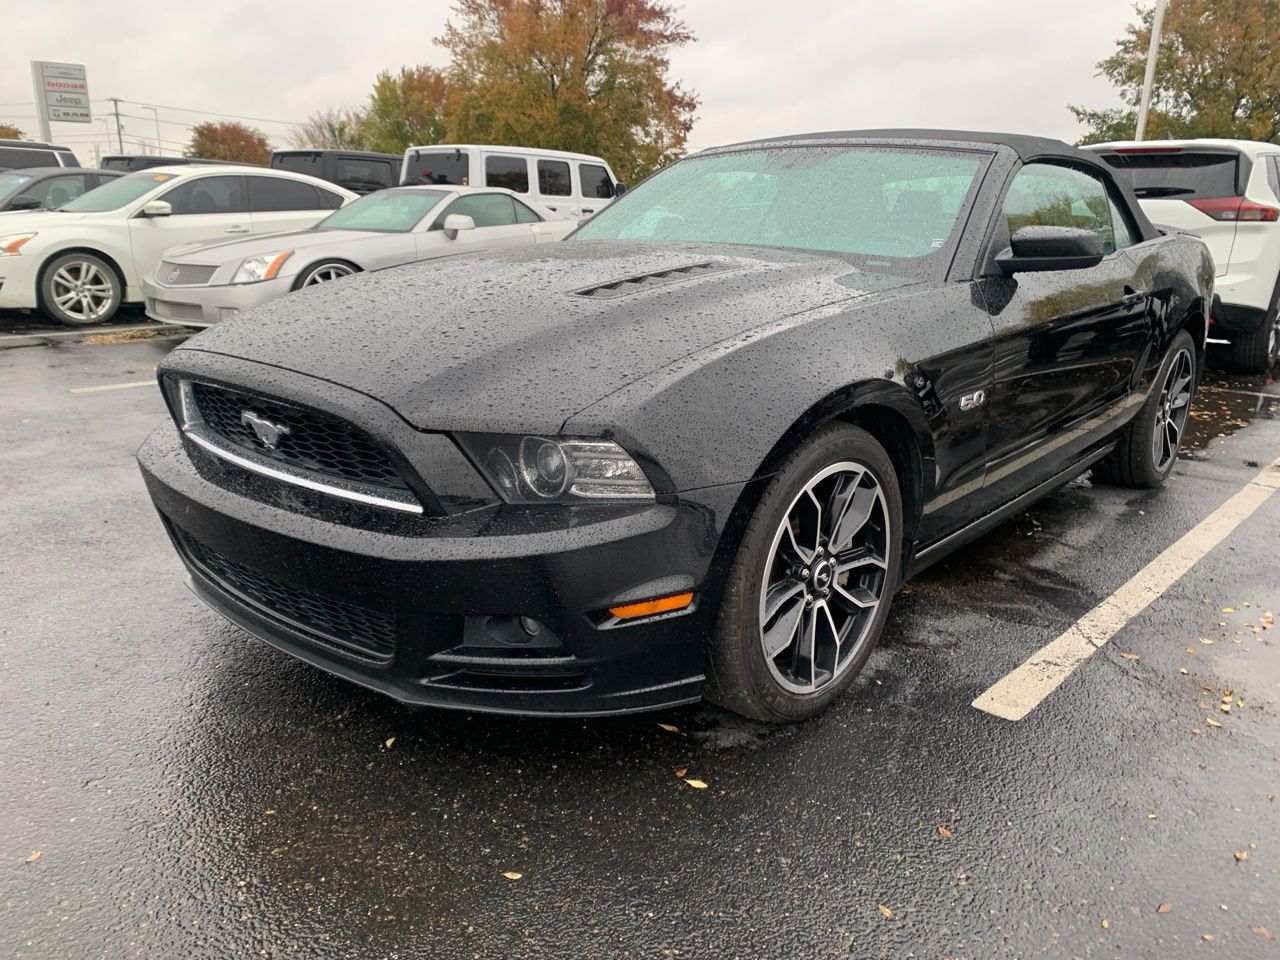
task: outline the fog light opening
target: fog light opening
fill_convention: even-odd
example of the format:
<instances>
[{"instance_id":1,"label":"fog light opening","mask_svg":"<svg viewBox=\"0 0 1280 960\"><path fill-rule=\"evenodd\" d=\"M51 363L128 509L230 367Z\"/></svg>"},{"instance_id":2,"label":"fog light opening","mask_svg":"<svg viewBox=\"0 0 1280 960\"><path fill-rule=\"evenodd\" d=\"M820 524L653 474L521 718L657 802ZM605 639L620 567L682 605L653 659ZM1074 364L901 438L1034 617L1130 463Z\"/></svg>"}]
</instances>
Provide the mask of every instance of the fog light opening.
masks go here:
<instances>
[{"instance_id":1,"label":"fog light opening","mask_svg":"<svg viewBox=\"0 0 1280 960\"><path fill-rule=\"evenodd\" d=\"M541 624L536 620L530 617L522 616L519 619L520 628L530 637L536 637L540 635L543 629Z\"/></svg>"}]
</instances>

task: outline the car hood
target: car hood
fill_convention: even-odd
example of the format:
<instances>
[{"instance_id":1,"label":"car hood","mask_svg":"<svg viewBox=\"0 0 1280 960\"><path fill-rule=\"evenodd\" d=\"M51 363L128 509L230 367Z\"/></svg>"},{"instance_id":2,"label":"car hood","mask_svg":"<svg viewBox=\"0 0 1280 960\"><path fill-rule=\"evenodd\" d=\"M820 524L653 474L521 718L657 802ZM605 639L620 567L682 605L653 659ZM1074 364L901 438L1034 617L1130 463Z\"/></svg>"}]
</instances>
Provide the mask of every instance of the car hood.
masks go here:
<instances>
[{"instance_id":1,"label":"car hood","mask_svg":"<svg viewBox=\"0 0 1280 960\"><path fill-rule=\"evenodd\" d=\"M577 412L644 375L714 343L823 307L883 293L920 281L858 271L839 257L754 248L613 241L572 242L490 251L376 272L312 287L268 304L191 339L174 354L196 350L229 355L297 371L363 392L388 404L410 423L424 429L553 432Z\"/></svg>"},{"instance_id":2,"label":"car hood","mask_svg":"<svg viewBox=\"0 0 1280 960\"><path fill-rule=\"evenodd\" d=\"M283 250L303 251L329 245L344 246L382 234L356 230L324 230L307 229L298 231L270 234L251 238L223 239L185 244L165 250L165 262L211 266L219 266L225 263L250 257L277 253Z\"/></svg>"},{"instance_id":3,"label":"car hood","mask_svg":"<svg viewBox=\"0 0 1280 960\"><path fill-rule=\"evenodd\" d=\"M4 228L6 234L25 232L36 232L78 223L87 218L87 214L63 213L51 210L38 210L36 211L5 211Z\"/></svg>"}]
</instances>

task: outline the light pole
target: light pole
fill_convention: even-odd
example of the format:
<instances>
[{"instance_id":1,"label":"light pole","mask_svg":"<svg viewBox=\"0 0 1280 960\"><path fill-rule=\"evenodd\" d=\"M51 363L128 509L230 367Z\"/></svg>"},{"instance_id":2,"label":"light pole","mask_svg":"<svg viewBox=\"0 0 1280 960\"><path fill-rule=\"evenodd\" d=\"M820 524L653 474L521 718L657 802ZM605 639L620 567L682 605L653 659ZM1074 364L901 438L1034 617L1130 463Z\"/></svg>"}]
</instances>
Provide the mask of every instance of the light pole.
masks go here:
<instances>
[{"instance_id":1,"label":"light pole","mask_svg":"<svg viewBox=\"0 0 1280 960\"><path fill-rule=\"evenodd\" d=\"M143 109L152 111L155 118L156 134L156 140L157 156L162 155L163 151L160 130L160 122L158 116L158 112L157 108L144 106Z\"/></svg>"},{"instance_id":2,"label":"light pole","mask_svg":"<svg viewBox=\"0 0 1280 960\"><path fill-rule=\"evenodd\" d=\"M1140 142L1144 139L1158 54L1162 24L1168 0L1158 0L1154 13L1145 73L1136 127L1135 140Z\"/></svg>"}]
</instances>

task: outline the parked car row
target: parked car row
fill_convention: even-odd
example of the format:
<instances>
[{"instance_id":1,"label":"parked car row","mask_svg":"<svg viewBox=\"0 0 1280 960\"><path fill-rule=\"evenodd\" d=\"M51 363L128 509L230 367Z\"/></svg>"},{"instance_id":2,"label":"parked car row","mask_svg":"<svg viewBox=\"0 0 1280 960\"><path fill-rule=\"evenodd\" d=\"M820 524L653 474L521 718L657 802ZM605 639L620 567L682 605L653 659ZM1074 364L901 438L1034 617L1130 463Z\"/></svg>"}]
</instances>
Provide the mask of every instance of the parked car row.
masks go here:
<instances>
[{"instance_id":1,"label":"parked car row","mask_svg":"<svg viewBox=\"0 0 1280 960\"><path fill-rule=\"evenodd\" d=\"M447 170L422 153L414 160L412 185L388 187L394 156L343 151L289 151L269 168L194 162L127 173L59 168L0 174L0 207L15 210L0 220L0 308L40 309L60 323L87 324L108 321L122 303L144 302L149 317L199 328L239 314L243 309L298 288L370 270L491 247L542 243L567 236L578 220L623 191L602 158L546 151L449 145L439 150L455 164ZM339 209L359 195L330 181L346 179L366 194L350 211ZM600 193L597 206L583 207L583 184ZM556 211L538 201L541 196L569 202ZM481 184L470 185L472 158ZM304 230L260 242L256 237Z\"/></svg>"}]
</instances>

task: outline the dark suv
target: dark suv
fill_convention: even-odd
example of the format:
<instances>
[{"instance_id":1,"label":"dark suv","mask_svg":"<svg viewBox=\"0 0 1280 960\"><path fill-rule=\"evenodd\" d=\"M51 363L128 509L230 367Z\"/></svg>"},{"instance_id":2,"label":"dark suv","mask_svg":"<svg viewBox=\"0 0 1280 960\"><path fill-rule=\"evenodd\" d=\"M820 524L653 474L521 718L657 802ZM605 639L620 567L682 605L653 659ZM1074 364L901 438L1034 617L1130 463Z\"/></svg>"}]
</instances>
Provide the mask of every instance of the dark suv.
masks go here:
<instances>
[{"instance_id":1,"label":"dark suv","mask_svg":"<svg viewBox=\"0 0 1280 960\"><path fill-rule=\"evenodd\" d=\"M399 184L401 156L381 153L331 149L277 151L273 153L269 166L324 179L360 194L366 194Z\"/></svg>"},{"instance_id":2,"label":"dark suv","mask_svg":"<svg viewBox=\"0 0 1280 960\"><path fill-rule=\"evenodd\" d=\"M48 166L79 167L79 162L70 148L36 141L0 139L0 170L19 169Z\"/></svg>"}]
</instances>

